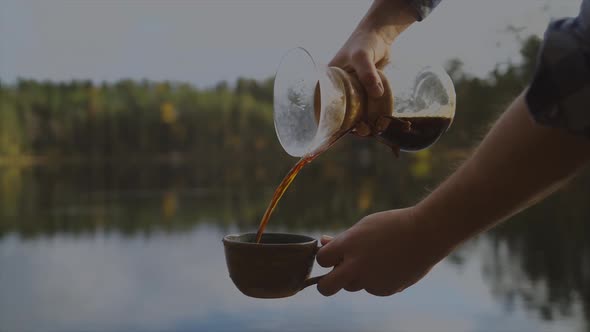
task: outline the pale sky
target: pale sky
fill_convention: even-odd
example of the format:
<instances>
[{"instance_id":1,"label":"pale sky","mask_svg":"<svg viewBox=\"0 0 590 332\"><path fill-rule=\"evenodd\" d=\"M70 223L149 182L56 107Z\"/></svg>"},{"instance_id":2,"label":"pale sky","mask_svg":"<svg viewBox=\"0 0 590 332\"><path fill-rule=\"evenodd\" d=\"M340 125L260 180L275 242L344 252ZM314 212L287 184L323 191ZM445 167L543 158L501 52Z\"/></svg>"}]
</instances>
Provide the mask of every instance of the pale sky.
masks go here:
<instances>
[{"instance_id":1,"label":"pale sky","mask_svg":"<svg viewBox=\"0 0 590 332\"><path fill-rule=\"evenodd\" d=\"M239 76L262 79L273 75L282 55L290 48L300 46L307 48L319 62L328 62L351 32L370 4L371 0L183 0L129 0L125 1L105 0L0 0L0 80L11 83L18 77L58 80L85 79L114 81L123 78L183 81L209 87L222 79L232 82ZM465 64L465 70L476 75L485 75L497 62L518 61L518 46L515 35L505 29L510 25L525 28L520 35L536 34L541 35L552 18L576 15L581 0L445 0L425 21L414 25L395 43L393 56L422 63L443 63L452 58L460 58Z\"/></svg>"}]
</instances>

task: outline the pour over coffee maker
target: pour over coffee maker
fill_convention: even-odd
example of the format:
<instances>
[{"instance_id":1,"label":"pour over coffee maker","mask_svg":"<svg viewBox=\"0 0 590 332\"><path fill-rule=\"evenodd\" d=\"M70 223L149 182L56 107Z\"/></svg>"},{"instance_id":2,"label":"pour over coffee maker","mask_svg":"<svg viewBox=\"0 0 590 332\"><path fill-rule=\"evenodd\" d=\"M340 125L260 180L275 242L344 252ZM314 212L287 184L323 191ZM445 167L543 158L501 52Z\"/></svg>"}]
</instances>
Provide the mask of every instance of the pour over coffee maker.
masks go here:
<instances>
[{"instance_id":1,"label":"pour over coffee maker","mask_svg":"<svg viewBox=\"0 0 590 332\"><path fill-rule=\"evenodd\" d=\"M381 77L385 92L381 98L369 98L356 75L335 67L317 64L309 53L304 48L294 48L283 57L276 75L274 85L274 120L276 133L282 146L287 153L296 157L303 157L333 142L346 133L352 133L359 136L374 137L391 148L396 154L400 151L417 151L431 146L448 128L453 121L456 97L452 80L443 68L436 66L420 66L397 63L391 64L377 71Z\"/></svg>"}]
</instances>

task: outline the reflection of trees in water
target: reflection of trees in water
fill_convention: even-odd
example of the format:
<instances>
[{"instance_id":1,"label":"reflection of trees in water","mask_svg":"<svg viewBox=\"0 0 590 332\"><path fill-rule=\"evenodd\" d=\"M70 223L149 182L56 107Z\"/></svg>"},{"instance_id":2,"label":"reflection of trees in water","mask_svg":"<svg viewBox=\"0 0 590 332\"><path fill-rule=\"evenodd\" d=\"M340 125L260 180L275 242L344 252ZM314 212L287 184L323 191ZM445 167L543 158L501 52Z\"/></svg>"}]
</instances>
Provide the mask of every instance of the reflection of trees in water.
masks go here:
<instances>
[{"instance_id":1,"label":"reflection of trees in water","mask_svg":"<svg viewBox=\"0 0 590 332\"><path fill-rule=\"evenodd\" d=\"M590 195L590 175L578 179L566 189L533 208L521 214L490 232L490 236L495 243L494 251L485 262L485 271L494 293L503 298L509 309L518 300L522 301L526 307L537 310L542 318L549 319L571 314L577 310L582 310L587 320L590 320L590 223L590 207L587 202Z\"/></svg>"},{"instance_id":2,"label":"reflection of trees in water","mask_svg":"<svg viewBox=\"0 0 590 332\"><path fill-rule=\"evenodd\" d=\"M219 167L217 162L193 164L189 163L173 164L143 163L62 165L53 167L15 168L0 169L0 200L3 208L0 212L0 236L14 231L24 236L47 235L59 232L90 232L101 230L129 233L159 230L182 230L201 222L215 223L221 226L236 225L245 229L255 229L275 187L295 160L282 155L271 162L264 158L237 163L228 162ZM349 153L347 143L343 144L303 169L279 205L269 227L308 228L346 226L357 220L365 213L403 205L421 193L420 181L412 179L407 170L413 159L410 155L397 159L388 154L381 156L382 162L378 165L373 161L359 162L356 153ZM366 148L368 159L374 159L376 153L387 151L384 147L369 144Z\"/></svg>"}]
</instances>

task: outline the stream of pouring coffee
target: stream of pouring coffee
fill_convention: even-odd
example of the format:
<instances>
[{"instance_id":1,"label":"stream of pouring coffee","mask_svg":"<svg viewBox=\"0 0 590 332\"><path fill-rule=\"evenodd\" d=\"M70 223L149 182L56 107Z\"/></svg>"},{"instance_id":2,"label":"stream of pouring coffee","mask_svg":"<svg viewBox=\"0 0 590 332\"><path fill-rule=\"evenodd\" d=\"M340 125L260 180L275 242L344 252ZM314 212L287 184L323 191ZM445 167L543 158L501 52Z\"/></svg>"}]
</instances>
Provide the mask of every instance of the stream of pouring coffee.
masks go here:
<instances>
[{"instance_id":1,"label":"stream of pouring coffee","mask_svg":"<svg viewBox=\"0 0 590 332\"><path fill-rule=\"evenodd\" d=\"M259 225L256 237L256 243L260 243L263 234L271 215L280 199L302 168L328 149L337 141L349 131L344 131L346 132L340 133L313 151L303 156L287 174L283 179L275 191L271 200L263 216Z\"/></svg>"}]
</instances>

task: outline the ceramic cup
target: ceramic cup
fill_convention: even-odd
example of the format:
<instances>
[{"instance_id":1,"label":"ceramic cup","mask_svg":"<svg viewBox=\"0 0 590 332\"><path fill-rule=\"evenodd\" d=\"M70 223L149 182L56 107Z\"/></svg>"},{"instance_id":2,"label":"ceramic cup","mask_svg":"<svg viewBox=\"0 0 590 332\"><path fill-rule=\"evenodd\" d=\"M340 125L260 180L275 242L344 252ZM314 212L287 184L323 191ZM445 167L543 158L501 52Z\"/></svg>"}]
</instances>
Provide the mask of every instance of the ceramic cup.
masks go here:
<instances>
[{"instance_id":1,"label":"ceramic cup","mask_svg":"<svg viewBox=\"0 0 590 332\"><path fill-rule=\"evenodd\" d=\"M292 296L306 287L317 283L321 277L309 278L318 248L318 241L311 237L296 234L280 233L264 233L260 243L255 243L256 233L251 233L226 235L223 239L226 261L230 277L238 289L247 296L258 298L280 298Z\"/></svg>"}]
</instances>

